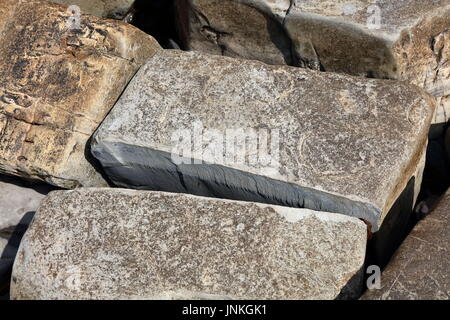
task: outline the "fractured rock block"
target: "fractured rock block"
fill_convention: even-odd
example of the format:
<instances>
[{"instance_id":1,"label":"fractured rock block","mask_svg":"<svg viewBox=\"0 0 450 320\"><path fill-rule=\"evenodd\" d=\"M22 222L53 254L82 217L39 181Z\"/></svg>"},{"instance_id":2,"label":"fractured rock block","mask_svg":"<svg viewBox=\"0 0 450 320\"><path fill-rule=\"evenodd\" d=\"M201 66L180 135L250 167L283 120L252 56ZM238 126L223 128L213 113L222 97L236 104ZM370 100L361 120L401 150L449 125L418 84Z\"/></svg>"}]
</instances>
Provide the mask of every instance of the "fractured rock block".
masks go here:
<instances>
[{"instance_id":1,"label":"fractured rock block","mask_svg":"<svg viewBox=\"0 0 450 320\"><path fill-rule=\"evenodd\" d=\"M390 81L370 80L283 66L270 66L254 61L241 60L192 52L171 51L155 55L141 68L111 112L96 132L92 141L92 153L99 160L112 181L122 187L188 193L205 196L260 202L345 214L362 218L371 224L376 231L393 204L411 179L415 179L414 193L417 198L424 164L427 136L434 109L435 100L416 86Z\"/></svg>"},{"instance_id":2,"label":"fractured rock block","mask_svg":"<svg viewBox=\"0 0 450 320\"><path fill-rule=\"evenodd\" d=\"M213 54L259 60L269 64L284 64L291 65L295 64L290 41L280 21L281 17L285 15L290 6L290 0L267 1L255 0L192 0L195 8L191 25L191 49Z\"/></svg>"},{"instance_id":3,"label":"fractured rock block","mask_svg":"<svg viewBox=\"0 0 450 320\"><path fill-rule=\"evenodd\" d=\"M438 99L438 106L434 120L435 124L450 120L450 0L425 1L421 0L388 1L346 0L302 0L296 1L285 19L285 27L293 43L295 52L302 65L324 71L343 72L353 75L403 80L422 87Z\"/></svg>"},{"instance_id":4,"label":"fractured rock block","mask_svg":"<svg viewBox=\"0 0 450 320\"><path fill-rule=\"evenodd\" d=\"M450 238L450 192L449 190L435 210L416 226L397 251L393 258L381 276L381 288L367 291L361 299L365 300L450 300L450 278L448 274L450 267L450 248L448 239Z\"/></svg>"},{"instance_id":5,"label":"fractured rock block","mask_svg":"<svg viewBox=\"0 0 450 320\"><path fill-rule=\"evenodd\" d=\"M105 18L123 19L135 0L49 0L53 2L68 6L74 5L78 6L81 10L80 14L90 14Z\"/></svg>"},{"instance_id":6,"label":"fractured rock block","mask_svg":"<svg viewBox=\"0 0 450 320\"><path fill-rule=\"evenodd\" d=\"M83 15L78 29L70 21L66 7L44 1L0 0L0 98L0 172L14 175L43 180L49 183L66 188L81 186L101 186L107 184L87 160L86 142L121 94L128 82L144 61L160 48L150 36L125 23Z\"/></svg>"},{"instance_id":7,"label":"fractured rock block","mask_svg":"<svg viewBox=\"0 0 450 320\"><path fill-rule=\"evenodd\" d=\"M360 220L342 215L252 203L205 198L181 194L115 189L81 189L71 191L55 191L44 200L21 243L14 266L11 287L11 299L315 299L334 299L345 289L347 284L359 274L364 262L367 232L366 225Z\"/></svg>"}]
</instances>

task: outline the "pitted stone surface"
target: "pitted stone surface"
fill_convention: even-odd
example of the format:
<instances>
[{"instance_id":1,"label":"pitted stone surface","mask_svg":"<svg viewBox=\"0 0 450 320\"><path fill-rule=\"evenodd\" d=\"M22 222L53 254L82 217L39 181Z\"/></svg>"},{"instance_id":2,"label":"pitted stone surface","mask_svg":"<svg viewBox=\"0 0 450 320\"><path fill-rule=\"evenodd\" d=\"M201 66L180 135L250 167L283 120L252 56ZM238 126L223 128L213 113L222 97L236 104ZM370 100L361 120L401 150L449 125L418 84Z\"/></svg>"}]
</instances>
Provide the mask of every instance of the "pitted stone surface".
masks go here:
<instances>
[{"instance_id":1,"label":"pitted stone surface","mask_svg":"<svg viewBox=\"0 0 450 320\"><path fill-rule=\"evenodd\" d=\"M137 74L94 136L92 147L93 154L102 164L110 178L119 186L132 188L191 193L198 195L269 203L351 215L365 219L377 230L387 212L413 175L417 182L415 190L419 190L428 132L434 109L434 100L417 87L391 81L371 80L317 72L285 66L270 66L260 63L192 52L188 53L172 51L153 56ZM268 149L268 155L257 154L255 140L243 140L244 149L239 143L226 147L222 139L232 128L259 133L260 145ZM188 159L204 160L201 164L190 162L180 163L172 156L181 152ZM209 130L216 130L214 134L207 134ZM237 139L249 137L244 134Z\"/></svg>"},{"instance_id":2,"label":"pitted stone surface","mask_svg":"<svg viewBox=\"0 0 450 320\"><path fill-rule=\"evenodd\" d=\"M367 232L365 224L357 219L340 215L252 203L205 198L188 195L118 189L80 189L72 191L54 191L44 200L22 242L14 265L11 299L269 299L335 299L351 278L359 273L364 261Z\"/></svg>"},{"instance_id":3,"label":"pitted stone surface","mask_svg":"<svg viewBox=\"0 0 450 320\"><path fill-rule=\"evenodd\" d=\"M436 209L417 225L398 250L388 266L382 274L381 289L368 291L363 295L362 299L368 300L450 300L450 279L449 275L450 263L450 247L449 243L450 233L450 191L448 191Z\"/></svg>"},{"instance_id":4,"label":"pitted stone surface","mask_svg":"<svg viewBox=\"0 0 450 320\"><path fill-rule=\"evenodd\" d=\"M15 175L44 180L49 183L67 188L81 186L102 186L107 184L86 159L89 153L86 149L86 142L113 105L130 79L144 61L159 49L158 44L150 37L128 24L111 20L102 20L93 16L83 15L80 24L81 30L69 30L67 22L70 15L66 7L45 1L31 0L0 0L0 98L0 172Z\"/></svg>"},{"instance_id":5,"label":"pitted stone surface","mask_svg":"<svg viewBox=\"0 0 450 320\"><path fill-rule=\"evenodd\" d=\"M355 75L403 80L422 87L438 99L438 108L434 119L434 123L442 123L450 120L450 0L437 0L433 1L413 0L394 1L388 0L375 1L365 0L326 0L322 1L310 0L296 1L285 19L285 26L293 43L298 58L303 65L324 71L343 72Z\"/></svg>"}]
</instances>

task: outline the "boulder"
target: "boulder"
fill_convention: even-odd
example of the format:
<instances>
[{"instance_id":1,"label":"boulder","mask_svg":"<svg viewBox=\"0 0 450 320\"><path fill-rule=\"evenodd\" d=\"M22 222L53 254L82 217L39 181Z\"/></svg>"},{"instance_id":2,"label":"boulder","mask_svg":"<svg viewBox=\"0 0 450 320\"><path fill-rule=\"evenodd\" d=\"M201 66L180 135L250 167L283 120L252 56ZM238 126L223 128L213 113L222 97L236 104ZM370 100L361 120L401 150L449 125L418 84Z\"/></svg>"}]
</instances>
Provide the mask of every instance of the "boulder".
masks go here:
<instances>
[{"instance_id":1,"label":"boulder","mask_svg":"<svg viewBox=\"0 0 450 320\"><path fill-rule=\"evenodd\" d=\"M33 0L0 0L0 99L0 172L44 181L65 188L72 188L80 186L105 186L106 182L89 161L89 154L85 144L116 101L131 78L145 60L159 50L158 44L148 35L125 23L83 15L80 22L72 21L66 7L45 1Z\"/></svg>"},{"instance_id":2,"label":"boulder","mask_svg":"<svg viewBox=\"0 0 450 320\"><path fill-rule=\"evenodd\" d=\"M388 1L346 0L303 0L299 1L279 0L268 1L244 0L193 0L197 8L192 17L192 49L200 51L227 56L258 60L271 64L283 64L311 68L317 70L343 73L372 78L385 78L406 81L421 87L437 98L438 106L433 123L444 123L450 119L450 0L423 1L419 0Z\"/></svg>"},{"instance_id":3,"label":"boulder","mask_svg":"<svg viewBox=\"0 0 450 320\"><path fill-rule=\"evenodd\" d=\"M53 2L68 6L74 5L78 6L81 10L81 14L89 14L104 18L123 19L135 0L49 0Z\"/></svg>"},{"instance_id":4,"label":"boulder","mask_svg":"<svg viewBox=\"0 0 450 320\"><path fill-rule=\"evenodd\" d=\"M16 226L27 212L35 212L41 201L48 193L54 189L53 187L42 183L34 183L21 180L14 177L2 176L0 174L0 231L6 229Z\"/></svg>"},{"instance_id":5,"label":"boulder","mask_svg":"<svg viewBox=\"0 0 450 320\"><path fill-rule=\"evenodd\" d=\"M364 260L367 232L365 224L357 219L341 215L245 202L230 201L179 194L118 189L81 189L71 191L54 191L44 200L22 241L14 264L11 287L11 299L250 299L334 299L346 290L347 284L360 276Z\"/></svg>"},{"instance_id":6,"label":"boulder","mask_svg":"<svg viewBox=\"0 0 450 320\"><path fill-rule=\"evenodd\" d=\"M285 27L293 44L297 57L302 64L322 71L339 72L362 76L403 80L422 87L438 99L438 107L433 122L438 123L446 122L450 117L450 0L424 1L420 0L386 1L378 2L363 0L325 0L321 1L303 0L295 2L285 19Z\"/></svg>"},{"instance_id":7,"label":"boulder","mask_svg":"<svg viewBox=\"0 0 450 320\"><path fill-rule=\"evenodd\" d=\"M450 280L448 273L450 266L450 247L449 243L450 233L450 191L448 191L435 210L416 226L397 251L387 267L381 275L381 288L367 291L361 299L365 300L450 300Z\"/></svg>"},{"instance_id":8,"label":"boulder","mask_svg":"<svg viewBox=\"0 0 450 320\"><path fill-rule=\"evenodd\" d=\"M259 60L269 64L285 64L292 65L296 63L292 54L291 42L280 21L289 9L290 5L290 0L269 1L265 0L192 0L195 9L191 21L191 49L213 54Z\"/></svg>"},{"instance_id":9,"label":"boulder","mask_svg":"<svg viewBox=\"0 0 450 320\"><path fill-rule=\"evenodd\" d=\"M255 61L241 60L193 52L168 51L154 56L142 67L93 137L91 151L100 162L111 180L120 187L187 193L198 195L259 202L344 214L364 219L376 230L410 180L414 180L412 201L417 197L424 165L427 135L434 110L434 99L415 86L391 81L371 80L284 66L271 66ZM410 211L414 203L408 203Z\"/></svg>"}]
</instances>

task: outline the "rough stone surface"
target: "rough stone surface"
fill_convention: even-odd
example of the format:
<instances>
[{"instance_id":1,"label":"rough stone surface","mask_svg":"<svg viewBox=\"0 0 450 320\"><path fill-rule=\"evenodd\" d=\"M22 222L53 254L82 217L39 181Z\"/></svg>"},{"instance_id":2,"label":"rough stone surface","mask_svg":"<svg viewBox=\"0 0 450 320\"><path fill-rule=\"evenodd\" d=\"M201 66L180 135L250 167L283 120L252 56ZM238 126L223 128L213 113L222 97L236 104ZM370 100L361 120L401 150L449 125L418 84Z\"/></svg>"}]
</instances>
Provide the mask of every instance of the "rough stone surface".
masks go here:
<instances>
[{"instance_id":1,"label":"rough stone surface","mask_svg":"<svg viewBox=\"0 0 450 320\"><path fill-rule=\"evenodd\" d=\"M388 0L375 1L367 0L325 0L321 1L311 0L304 0L296 2L285 18L285 26L293 42L297 57L304 65L325 71L343 72L355 75L404 80L424 88L438 99L438 106L434 122L439 123L446 122L450 117L450 0L437 0L433 1L413 0L394 1ZM379 13L379 22L374 18Z\"/></svg>"},{"instance_id":2,"label":"rough stone surface","mask_svg":"<svg viewBox=\"0 0 450 320\"><path fill-rule=\"evenodd\" d=\"M100 161L111 180L121 187L190 193L205 196L270 203L357 216L371 223L375 231L412 176L416 182L414 189L417 197L424 163L427 136L434 108L434 99L415 86L390 81L370 80L283 66L270 66L257 62L205 55L197 52L170 51L153 56L140 70L94 136L92 143L92 154ZM248 135L237 133L238 140L232 141L226 130L239 128L246 132L258 132L260 150L268 149L267 155L255 151L259 143L248 139ZM172 156L182 152L188 162L180 163ZM231 141L231 146L224 147L222 137ZM216 130L217 135L209 135L207 130ZM191 158L204 161L192 164Z\"/></svg>"},{"instance_id":3,"label":"rough stone surface","mask_svg":"<svg viewBox=\"0 0 450 320\"><path fill-rule=\"evenodd\" d=\"M450 191L448 191L437 208L433 212L417 225L401 246L387 267L382 274L381 281L381 289L368 291L363 295L362 299L367 300L377 299L386 300L435 300L439 299L446 300L450 300L450 279L449 275L450 265L450 247L449 243L450 235Z\"/></svg>"},{"instance_id":4,"label":"rough stone surface","mask_svg":"<svg viewBox=\"0 0 450 320\"><path fill-rule=\"evenodd\" d=\"M81 21L81 30L76 31L68 29L66 7L44 1L30 0L0 0L0 108L0 172L43 180L68 189L79 186L101 186L107 184L86 159L86 142L115 102L130 79L143 62L160 48L150 36L125 23L83 15Z\"/></svg>"},{"instance_id":5,"label":"rough stone surface","mask_svg":"<svg viewBox=\"0 0 450 320\"><path fill-rule=\"evenodd\" d=\"M404 0L400 1L386 0L303 0L299 1L281 0L264 1L248 0L194 0L197 10L192 19L192 49L215 54L259 60L271 64L284 64L311 68L316 70L336 72L373 78L386 78L406 81L424 88L439 100L433 123L442 123L450 120L450 0ZM381 20L376 20L378 12Z\"/></svg>"},{"instance_id":6,"label":"rough stone surface","mask_svg":"<svg viewBox=\"0 0 450 320\"><path fill-rule=\"evenodd\" d=\"M75 5L79 6L82 14L90 14L105 18L123 19L131 6L135 0L49 0L53 2L68 6Z\"/></svg>"},{"instance_id":7,"label":"rough stone surface","mask_svg":"<svg viewBox=\"0 0 450 320\"><path fill-rule=\"evenodd\" d=\"M285 15L290 6L290 0L273 1L263 0L193 0L195 10L192 19L192 38L191 49L213 54L259 60L271 64L286 64L291 65L295 64L294 58L291 51L291 42L279 20Z\"/></svg>"},{"instance_id":8,"label":"rough stone surface","mask_svg":"<svg viewBox=\"0 0 450 320\"><path fill-rule=\"evenodd\" d=\"M357 219L342 215L243 202L230 201L177 194L116 189L79 189L72 191L54 191L44 200L22 242L14 265L11 292L11 299L274 299L334 299L361 268L364 260L367 233L365 224Z\"/></svg>"},{"instance_id":9,"label":"rough stone surface","mask_svg":"<svg viewBox=\"0 0 450 320\"><path fill-rule=\"evenodd\" d=\"M27 212L31 212L36 211L42 199L54 188L46 184L26 182L13 177L1 176L0 174L0 231L6 229L16 226Z\"/></svg>"}]
</instances>

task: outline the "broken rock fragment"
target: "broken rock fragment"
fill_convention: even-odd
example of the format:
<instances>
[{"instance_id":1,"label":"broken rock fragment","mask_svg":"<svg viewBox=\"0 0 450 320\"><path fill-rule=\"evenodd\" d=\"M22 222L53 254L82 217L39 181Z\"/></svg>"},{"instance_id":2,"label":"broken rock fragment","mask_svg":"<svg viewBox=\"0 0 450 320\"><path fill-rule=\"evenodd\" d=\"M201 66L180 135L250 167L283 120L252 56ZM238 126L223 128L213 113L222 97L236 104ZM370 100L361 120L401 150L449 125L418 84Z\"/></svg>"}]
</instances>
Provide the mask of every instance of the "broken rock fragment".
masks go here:
<instances>
[{"instance_id":1,"label":"broken rock fragment","mask_svg":"<svg viewBox=\"0 0 450 320\"><path fill-rule=\"evenodd\" d=\"M263 63L191 52L168 51L154 56L142 67L94 136L92 143L92 153L100 162L111 180L121 187L188 193L205 196L269 203L329 212L336 212L361 218L370 223L375 231L410 180L414 177L413 198L417 197L423 168L428 132L434 109L434 99L415 86L391 81L370 80L283 66L270 66Z\"/></svg>"},{"instance_id":2,"label":"broken rock fragment","mask_svg":"<svg viewBox=\"0 0 450 320\"><path fill-rule=\"evenodd\" d=\"M80 186L101 186L107 184L102 177L87 160L89 153L86 149L86 143L115 102L132 76L144 61L159 49L158 44L149 36L127 24L111 20L104 20L88 15L83 15L78 26L68 22L70 15L65 7L45 1L0 0L0 115L0 172L44 181L65 188L72 188Z\"/></svg>"},{"instance_id":3,"label":"broken rock fragment","mask_svg":"<svg viewBox=\"0 0 450 320\"><path fill-rule=\"evenodd\" d=\"M450 236L450 191L448 191L436 209L417 225L399 248L391 261L382 274L381 288L377 290L368 290L361 299L368 300L450 300L450 278L448 274L450 267L450 248L448 240Z\"/></svg>"},{"instance_id":4,"label":"broken rock fragment","mask_svg":"<svg viewBox=\"0 0 450 320\"><path fill-rule=\"evenodd\" d=\"M354 75L403 80L422 87L438 99L438 106L434 120L435 123L442 123L450 120L450 0L425 1L421 0L387 1L347 0L304 0L295 2L285 19L285 27L293 44L294 51L302 65L324 71L343 72Z\"/></svg>"},{"instance_id":5,"label":"broken rock fragment","mask_svg":"<svg viewBox=\"0 0 450 320\"><path fill-rule=\"evenodd\" d=\"M346 290L346 285L359 276L364 260L367 232L365 224L358 219L341 215L245 202L230 201L179 194L118 189L81 189L71 191L55 191L44 200L22 242L14 264L11 292L11 299L285 299L334 299Z\"/></svg>"}]
</instances>

